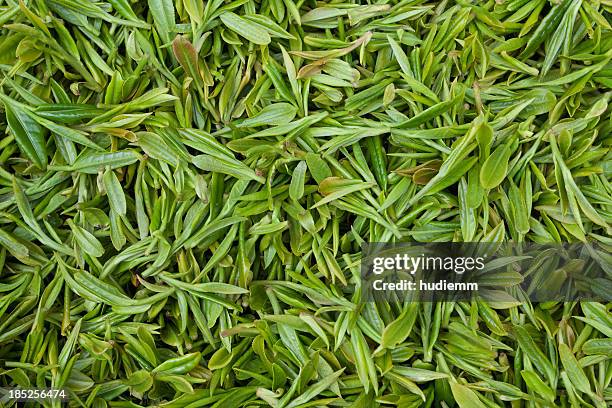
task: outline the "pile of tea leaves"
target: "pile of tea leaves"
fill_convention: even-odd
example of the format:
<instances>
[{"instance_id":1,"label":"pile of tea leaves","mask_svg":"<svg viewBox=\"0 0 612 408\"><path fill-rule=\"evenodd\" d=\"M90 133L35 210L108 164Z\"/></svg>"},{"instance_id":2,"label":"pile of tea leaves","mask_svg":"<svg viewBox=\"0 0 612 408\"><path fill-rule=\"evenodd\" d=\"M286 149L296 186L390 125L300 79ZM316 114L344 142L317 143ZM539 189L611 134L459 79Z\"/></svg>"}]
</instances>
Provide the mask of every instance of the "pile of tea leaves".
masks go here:
<instances>
[{"instance_id":1,"label":"pile of tea leaves","mask_svg":"<svg viewBox=\"0 0 612 408\"><path fill-rule=\"evenodd\" d=\"M609 0L369 1L259 0L0 0L0 387L65 388L73 407L443 407L606 407L612 403L612 316L610 303L452 302L360 302L360 247L366 242L596 242L610 253L612 210L611 160L612 126L612 4ZM18 405L4 397L1 407ZM42 405L60 407L59 400Z\"/></svg>"}]
</instances>

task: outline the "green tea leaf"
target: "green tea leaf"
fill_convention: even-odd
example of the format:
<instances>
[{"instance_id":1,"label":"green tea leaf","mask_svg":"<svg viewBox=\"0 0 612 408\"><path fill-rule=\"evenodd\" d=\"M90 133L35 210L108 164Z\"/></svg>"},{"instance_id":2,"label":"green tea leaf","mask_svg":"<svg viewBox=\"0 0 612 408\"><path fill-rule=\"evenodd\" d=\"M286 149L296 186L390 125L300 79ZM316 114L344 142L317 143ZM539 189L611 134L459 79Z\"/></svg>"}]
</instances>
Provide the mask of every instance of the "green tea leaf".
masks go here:
<instances>
[{"instance_id":1,"label":"green tea leaf","mask_svg":"<svg viewBox=\"0 0 612 408\"><path fill-rule=\"evenodd\" d=\"M42 127L35 121L23 110L17 106L12 106L5 102L5 109L7 122L12 134L13 134L20 150L38 167L44 170L47 164L47 150L45 140L45 136Z\"/></svg>"},{"instance_id":2,"label":"green tea leaf","mask_svg":"<svg viewBox=\"0 0 612 408\"><path fill-rule=\"evenodd\" d=\"M253 43L260 45L268 45L271 41L270 36L264 27L254 22L246 19L232 12L226 12L220 15L220 18L224 25L236 33Z\"/></svg>"}]
</instances>

